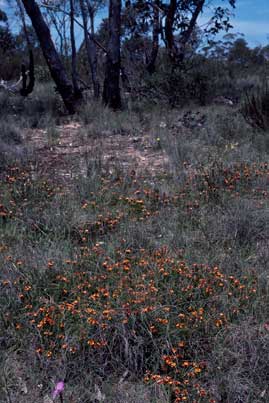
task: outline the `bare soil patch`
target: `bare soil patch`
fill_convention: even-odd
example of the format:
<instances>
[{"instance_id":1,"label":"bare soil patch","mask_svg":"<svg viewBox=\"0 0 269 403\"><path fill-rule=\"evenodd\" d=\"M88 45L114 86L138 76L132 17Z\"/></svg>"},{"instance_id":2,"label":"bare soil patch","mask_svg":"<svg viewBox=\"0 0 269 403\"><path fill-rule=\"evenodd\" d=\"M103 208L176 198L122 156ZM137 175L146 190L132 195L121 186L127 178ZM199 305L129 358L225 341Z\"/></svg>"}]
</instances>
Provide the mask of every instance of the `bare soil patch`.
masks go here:
<instances>
[{"instance_id":1,"label":"bare soil patch","mask_svg":"<svg viewBox=\"0 0 269 403\"><path fill-rule=\"evenodd\" d=\"M85 133L86 128L78 123L72 122L70 123L57 126L51 139L48 131L40 129L32 129L24 133L24 138L28 146L32 148L37 163L42 173L47 176L53 175L55 179L67 180L80 175L86 175L87 169L87 164L99 158L102 164L107 170L112 171L116 167L121 167L126 173L131 172L139 174L154 176L167 172L169 169L169 159L165 151L155 148L149 135L142 135L134 136L127 134L119 134L107 131L100 134L100 137L86 136Z\"/></svg>"}]
</instances>

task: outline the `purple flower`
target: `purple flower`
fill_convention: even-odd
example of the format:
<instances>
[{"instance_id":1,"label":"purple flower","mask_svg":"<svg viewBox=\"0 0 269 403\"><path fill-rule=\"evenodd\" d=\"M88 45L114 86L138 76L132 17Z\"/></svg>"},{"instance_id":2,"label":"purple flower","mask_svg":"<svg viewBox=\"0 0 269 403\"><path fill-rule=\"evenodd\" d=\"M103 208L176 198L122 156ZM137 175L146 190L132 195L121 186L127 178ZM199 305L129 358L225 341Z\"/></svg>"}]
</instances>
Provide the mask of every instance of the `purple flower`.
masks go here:
<instances>
[{"instance_id":1,"label":"purple flower","mask_svg":"<svg viewBox=\"0 0 269 403\"><path fill-rule=\"evenodd\" d=\"M63 392L64 388L64 381L60 381L57 383L52 395L53 400L59 395Z\"/></svg>"}]
</instances>

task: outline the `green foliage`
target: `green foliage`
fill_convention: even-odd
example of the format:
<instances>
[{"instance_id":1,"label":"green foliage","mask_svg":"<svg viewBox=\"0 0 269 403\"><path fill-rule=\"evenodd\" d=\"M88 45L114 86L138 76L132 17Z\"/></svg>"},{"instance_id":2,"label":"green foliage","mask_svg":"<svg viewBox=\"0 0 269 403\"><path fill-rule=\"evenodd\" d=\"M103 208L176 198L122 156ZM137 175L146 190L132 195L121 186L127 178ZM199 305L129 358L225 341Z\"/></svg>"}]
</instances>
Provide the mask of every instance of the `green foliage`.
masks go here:
<instances>
[{"instance_id":1,"label":"green foliage","mask_svg":"<svg viewBox=\"0 0 269 403\"><path fill-rule=\"evenodd\" d=\"M206 65L202 61L199 67L197 62L197 67L189 67L188 64L179 66L172 69L165 62L158 71L158 72L146 78L142 94L150 100L157 102L169 103L172 107L185 105L192 102L202 105L206 105L211 100L214 95L213 89L214 89L213 81L206 69Z\"/></svg>"}]
</instances>

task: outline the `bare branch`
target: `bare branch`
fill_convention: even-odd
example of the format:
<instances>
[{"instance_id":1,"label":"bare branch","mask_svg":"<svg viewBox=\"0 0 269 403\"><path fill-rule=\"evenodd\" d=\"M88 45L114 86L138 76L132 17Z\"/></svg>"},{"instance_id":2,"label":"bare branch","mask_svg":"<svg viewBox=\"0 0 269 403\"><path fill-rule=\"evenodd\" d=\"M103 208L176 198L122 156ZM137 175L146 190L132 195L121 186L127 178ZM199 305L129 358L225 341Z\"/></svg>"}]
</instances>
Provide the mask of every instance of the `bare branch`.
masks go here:
<instances>
[{"instance_id":1,"label":"bare branch","mask_svg":"<svg viewBox=\"0 0 269 403\"><path fill-rule=\"evenodd\" d=\"M69 16L70 18L70 13L58 7L53 6L46 4L45 5L42 1L41 6L43 8L44 8L48 9L52 11L56 11L61 12ZM88 30L88 35L93 42L106 54L107 54L107 52L106 48L95 39L89 31ZM81 24L75 17L74 19L75 23L81 28L84 29L83 24Z\"/></svg>"},{"instance_id":2,"label":"bare branch","mask_svg":"<svg viewBox=\"0 0 269 403\"><path fill-rule=\"evenodd\" d=\"M10 92L14 94L18 92L18 91L17 87L19 86L23 79L23 76L21 75L18 81L14 83L11 83L7 81L1 79L0 82L0 88L4 88L3 89ZM28 71L25 73L27 74L30 72Z\"/></svg>"}]
</instances>

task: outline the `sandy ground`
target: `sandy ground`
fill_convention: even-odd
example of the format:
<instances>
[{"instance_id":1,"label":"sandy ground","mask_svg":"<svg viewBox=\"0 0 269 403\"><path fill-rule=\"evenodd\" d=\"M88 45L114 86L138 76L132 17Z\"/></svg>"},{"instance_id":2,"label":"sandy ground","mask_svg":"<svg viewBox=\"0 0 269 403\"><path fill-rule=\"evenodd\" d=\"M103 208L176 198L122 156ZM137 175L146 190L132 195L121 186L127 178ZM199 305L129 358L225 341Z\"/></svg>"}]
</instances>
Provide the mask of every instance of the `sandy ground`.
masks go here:
<instances>
[{"instance_id":1,"label":"sandy ground","mask_svg":"<svg viewBox=\"0 0 269 403\"><path fill-rule=\"evenodd\" d=\"M159 175L169 170L169 161L168 157L163 150L157 149L153 145L150 136L134 136L109 133L102 134L99 138L84 135L86 129L77 123L70 123L61 126L57 126L52 136L45 130L38 129L28 130L24 133L24 137L28 146L32 149L39 172L45 175L54 175L54 179L59 179L67 182L74 177L87 174L87 168L89 165L100 164L102 169L113 172L113 169L120 169L127 173L135 173L141 175L149 174L151 176Z\"/></svg>"}]
</instances>

